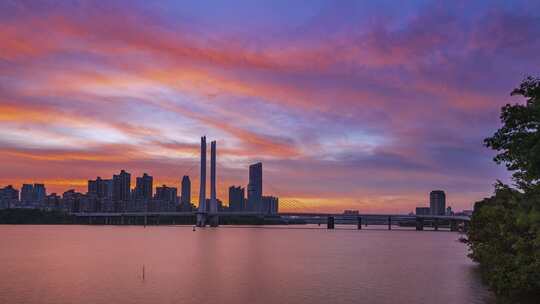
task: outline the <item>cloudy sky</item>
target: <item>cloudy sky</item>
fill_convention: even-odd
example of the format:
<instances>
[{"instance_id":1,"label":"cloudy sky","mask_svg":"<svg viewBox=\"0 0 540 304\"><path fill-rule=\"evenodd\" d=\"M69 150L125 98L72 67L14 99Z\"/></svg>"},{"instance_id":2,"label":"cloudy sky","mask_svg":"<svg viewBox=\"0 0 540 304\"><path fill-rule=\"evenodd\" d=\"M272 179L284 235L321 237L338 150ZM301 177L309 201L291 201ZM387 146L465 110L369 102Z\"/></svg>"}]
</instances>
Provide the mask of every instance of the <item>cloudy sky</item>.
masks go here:
<instances>
[{"instance_id":1,"label":"cloudy sky","mask_svg":"<svg viewBox=\"0 0 540 304\"><path fill-rule=\"evenodd\" d=\"M61 193L70 188L85 190L87 178L108 177L124 168L134 177L146 172L154 176L155 184L178 185L183 174L191 175L195 195L198 185L198 147L201 135L218 142L219 197L227 202L227 187L247 184L248 164L262 160L264 169L264 192L311 210L340 211L349 207L367 212L409 212L419 204L427 204L429 190L445 189L449 204L458 210L470 208L473 202L491 194L495 179L509 180L506 171L491 161L493 154L481 142L498 128L500 106L523 101L508 94L526 76L540 73L540 1L372 1L116 1L0 1L0 185L45 182L49 192Z\"/></svg>"}]
</instances>

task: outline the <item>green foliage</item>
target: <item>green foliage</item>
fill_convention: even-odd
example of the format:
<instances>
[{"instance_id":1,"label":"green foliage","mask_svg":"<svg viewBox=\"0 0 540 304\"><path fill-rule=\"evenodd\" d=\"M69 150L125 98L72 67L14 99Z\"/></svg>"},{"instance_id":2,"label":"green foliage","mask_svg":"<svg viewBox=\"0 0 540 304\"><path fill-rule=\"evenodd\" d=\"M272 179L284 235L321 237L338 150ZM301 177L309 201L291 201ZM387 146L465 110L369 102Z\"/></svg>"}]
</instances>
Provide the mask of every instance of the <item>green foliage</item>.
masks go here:
<instances>
[{"instance_id":1,"label":"green foliage","mask_svg":"<svg viewBox=\"0 0 540 304\"><path fill-rule=\"evenodd\" d=\"M502 109L500 117L503 125L493 136L484 140L486 146L491 148L499 152L494 159L498 164L504 163L509 170L514 172L513 176L518 186L524 189L533 185L537 184L540 179L540 78L529 77L522 82L519 88L515 89L511 95L520 95L526 98L526 104L505 105Z\"/></svg>"},{"instance_id":2,"label":"green foliage","mask_svg":"<svg viewBox=\"0 0 540 304\"><path fill-rule=\"evenodd\" d=\"M526 294L536 294L540 292L540 195L519 192L504 185L498 184L495 195L476 203L468 236L471 252L470 257L480 263L484 277L492 289L498 294L505 296L514 296Z\"/></svg>"},{"instance_id":3,"label":"green foliage","mask_svg":"<svg viewBox=\"0 0 540 304\"><path fill-rule=\"evenodd\" d=\"M514 189L499 182L495 185L495 195L476 203L468 236L468 240L471 252L469 256L480 264L485 280L495 292L505 298L532 298L537 300L540 295L540 130L540 79L529 77L523 81L519 88L513 91L511 95L521 95L528 99L526 104L505 105L502 109L501 118L503 125L493 136L484 140L487 146L499 152L494 160L498 163L504 163L509 170L514 171L513 176L519 189Z\"/></svg>"}]
</instances>

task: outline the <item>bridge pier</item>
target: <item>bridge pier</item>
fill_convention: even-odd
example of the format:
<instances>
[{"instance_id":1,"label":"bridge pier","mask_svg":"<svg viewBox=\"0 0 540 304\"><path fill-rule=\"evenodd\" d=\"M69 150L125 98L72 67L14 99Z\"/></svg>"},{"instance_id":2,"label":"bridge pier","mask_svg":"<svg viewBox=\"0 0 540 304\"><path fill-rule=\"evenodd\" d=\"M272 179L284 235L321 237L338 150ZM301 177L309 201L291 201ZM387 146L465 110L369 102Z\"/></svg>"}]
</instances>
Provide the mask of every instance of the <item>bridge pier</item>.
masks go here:
<instances>
[{"instance_id":1,"label":"bridge pier","mask_svg":"<svg viewBox=\"0 0 540 304\"><path fill-rule=\"evenodd\" d=\"M419 231L423 231L424 229L424 219L422 218L417 217L416 220L416 230Z\"/></svg>"},{"instance_id":2,"label":"bridge pier","mask_svg":"<svg viewBox=\"0 0 540 304\"><path fill-rule=\"evenodd\" d=\"M458 225L457 221L453 220L451 220L450 223L450 231L454 232L458 231Z\"/></svg>"},{"instance_id":3,"label":"bridge pier","mask_svg":"<svg viewBox=\"0 0 540 304\"><path fill-rule=\"evenodd\" d=\"M391 230L392 219L391 216L388 216L388 230Z\"/></svg>"},{"instance_id":4,"label":"bridge pier","mask_svg":"<svg viewBox=\"0 0 540 304\"><path fill-rule=\"evenodd\" d=\"M207 217L205 213L198 213L197 216L196 226L199 227L205 227L206 225L206 223Z\"/></svg>"},{"instance_id":5,"label":"bridge pier","mask_svg":"<svg viewBox=\"0 0 540 304\"><path fill-rule=\"evenodd\" d=\"M331 216L329 216L327 222L327 229L334 229L335 227L335 218Z\"/></svg>"},{"instance_id":6,"label":"bridge pier","mask_svg":"<svg viewBox=\"0 0 540 304\"><path fill-rule=\"evenodd\" d=\"M357 225L357 229L360 230L362 229L362 218L360 217L357 218L358 222Z\"/></svg>"},{"instance_id":7,"label":"bridge pier","mask_svg":"<svg viewBox=\"0 0 540 304\"><path fill-rule=\"evenodd\" d=\"M210 228L211 227L218 227L219 225L219 217L216 215L212 215L214 216L210 216L209 221Z\"/></svg>"}]
</instances>

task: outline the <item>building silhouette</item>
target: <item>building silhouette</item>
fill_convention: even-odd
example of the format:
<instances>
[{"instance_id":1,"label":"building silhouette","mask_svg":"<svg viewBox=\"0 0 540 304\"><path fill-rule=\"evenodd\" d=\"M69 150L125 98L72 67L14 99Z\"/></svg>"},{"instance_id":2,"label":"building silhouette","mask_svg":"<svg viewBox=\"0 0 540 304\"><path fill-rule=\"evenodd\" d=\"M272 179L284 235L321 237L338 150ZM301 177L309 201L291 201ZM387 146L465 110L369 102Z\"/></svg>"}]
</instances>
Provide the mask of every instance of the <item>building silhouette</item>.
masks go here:
<instances>
[{"instance_id":1,"label":"building silhouette","mask_svg":"<svg viewBox=\"0 0 540 304\"><path fill-rule=\"evenodd\" d=\"M0 209L5 208L10 208L14 207L18 204L19 200L19 191L11 186L13 185L9 185L3 188L0 188Z\"/></svg>"},{"instance_id":2,"label":"building silhouette","mask_svg":"<svg viewBox=\"0 0 540 304\"><path fill-rule=\"evenodd\" d=\"M46 194L46 189L44 184L40 184L36 183L37 184L23 184L21 191L21 203L26 206L31 206L36 207L43 206L45 202Z\"/></svg>"},{"instance_id":3,"label":"building silhouette","mask_svg":"<svg viewBox=\"0 0 540 304\"><path fill-rule=\"evenodd\" d=\"M189 176L185 175L187 176L183 176L181 183L181 200L180 209L183 211L191 211L191 182Z\"/></svg>"},{"instance_id":4,"label":"building silhouette","mask_svg":"<svg viewBox=\"0 0 540 304\"><path fill-rule=\"evenodd\" d=\"M34 204L38 206L42 206L44 204L46 196L46 189L44 184L34 184L33 190L33 194Z\"/></svg>"},{"instance_id":5,"label":"building silhouette","mask_svg":"<svg viewBox=\"0 0 540 304\"><path fill-rule=\"evenodd\" d=\"M113 193L114 211L118 212L127 210L127 205L131 197L131 174L125 171L126 170L121 170L120 174L113 176Z\"/></svg>"},{"instance_id":6,"label":"building silhouette","mask_svg":"<svg viewBox=\"0 0 540 304\"><path fill-rule=\"evenodd\" d=\"M21 203L24 205L30 205L33 203L33 199L34 193L33 195L34 189L34 188L32 184L23 184L21 190L20 197L21 195Z\"/></svg>"},{"instance_id":7,"label":"building silhouette","mask_svg":"<svg viewBox=\"0 0 540 304\"><path fill-rule=\"evenodd\" d=\"M81 193L77 192L73 189L64 192L62 196L62 199L64 207L68 212L80 212L84 210L84 207L88 205L88 201L87 196Z\"/></svg>"},{"instance_id":8,"label":"building silhouette","mask_svg":"<svg viewBox=\"0 0 540 304\"><path fill-rule=\"evenodd\" d=\"M445 215L446 211L446 199L445 192L441 190L435 190L430 192L430 207L431 215Z\"/></svg>"},{"instance_id":9,"label":"building silhouette","mask_svg":"<svg viewBox=\"0 0 540 304\"><path fill-rule=\"evenodd\" d=\"M258 162L260 163L253 164L249 166L249 179L247 199L248 200L247 207L248 211L261 212L262 210L262 195L263 191L262 180L262 163Z\"/></svg>"},{"instance_id":10,"label":"building silhouette","mask_svg":"<svg viewBox=\"0 0 540 304\"><path fill-rule=\"evenodd\" d=\"M134 193L135 199L143 200L144 201L148 201L152 199L153 195L153 177L148 175L147 173L144 173L142 177L137 177L136 180L136 185Z\"/></svg>"},{"instance_id":11,"label":"building silhouette","mask_svg":"<svg viewBox=\"0 0 540 304\"><path fill-rule=\"evenodd\" d=\"M237 212L246 210L245 209L245 189L239 186L238 187L232 186L230 187L229 188L229 210Z\"/></svg>"},{"instance_id":12,"label":"building silhouette","mask_svg":"<svg viewBox=\"0 0 540 304\"><path fill-rule=\"evenodd\" d=\"M430 215L431 213L431 211L429 207L416 207L415 214L418 215Z\"/></svg>"},{"instance_id":13,"label":"building silhouette","mask_svg":"<svg viewBox=\"0 0 540 304\"><path fill-rule=\"evenodd\" d=\"M274 215L278 213L279 205L279 200L277 197L271 196L262 196L262 202L261 206L260 213Z\"/></svg>"},{"instance_id":14,"label":"building silhouette","mask_svg":"<svg viewBox=\"0 0 540 304\"><path fill-rule=\"evenodd\" d=\"M93 195L99 198L111 198L111 195L112 191L111 180L105 180L100 178L102 177L97 177L96 180L88 180L88 189L87 193L90 195Z\"/></svg>"},{"instance_id":15,"label":"building silhouette","mask_svg":"<svg viewBox=\"0 0 540 304\"><path fill-rule=\"evenodd\" d=\"M160 186L162 187L156 187L156 192L155 199L171 202L175 202L177 197L177 188L173 187L169 187L165 185Z\"/></svg>"},{"instance_id":16,"label":"building silhouette","mask_svg":"<svg viewBox=\"0 0 540 304\"><path fill-rule=\"evenodd\" d=\"M46 208L53 209L61 209L62 207L62 202L61 197L56 194L57 193L51 193L53 194L47 195L45 203Z\"/></svg>"}]
</instances>

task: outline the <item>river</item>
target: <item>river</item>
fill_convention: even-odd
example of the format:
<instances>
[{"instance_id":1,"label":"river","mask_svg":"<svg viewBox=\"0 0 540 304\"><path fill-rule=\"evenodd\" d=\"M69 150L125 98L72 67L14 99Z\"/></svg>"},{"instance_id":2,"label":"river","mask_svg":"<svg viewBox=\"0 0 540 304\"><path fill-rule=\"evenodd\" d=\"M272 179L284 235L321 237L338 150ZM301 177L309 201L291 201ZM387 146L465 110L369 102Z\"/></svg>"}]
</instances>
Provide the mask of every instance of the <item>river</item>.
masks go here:
<instances>
[{"instance_id":1,"label":"river","mask_svg":"<svg viewBox=\"0 0 540 304\"><path fill-rule=\"evenodd\" d=\"M338 229L332 230L310 226L292 228L276 227L226 227L199 229L194 232L191 227L176 226L20 226L2 225L0 231L0 304L61 303L194 303L388 303L493 303L492 295L481 282L475 264L468 259L466 246L458 241L458 234L453 232L415 231L402 231Z\"/></svg>"}]
</instances>

